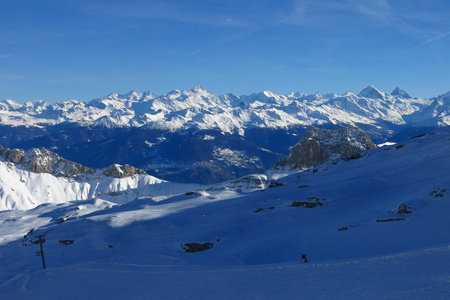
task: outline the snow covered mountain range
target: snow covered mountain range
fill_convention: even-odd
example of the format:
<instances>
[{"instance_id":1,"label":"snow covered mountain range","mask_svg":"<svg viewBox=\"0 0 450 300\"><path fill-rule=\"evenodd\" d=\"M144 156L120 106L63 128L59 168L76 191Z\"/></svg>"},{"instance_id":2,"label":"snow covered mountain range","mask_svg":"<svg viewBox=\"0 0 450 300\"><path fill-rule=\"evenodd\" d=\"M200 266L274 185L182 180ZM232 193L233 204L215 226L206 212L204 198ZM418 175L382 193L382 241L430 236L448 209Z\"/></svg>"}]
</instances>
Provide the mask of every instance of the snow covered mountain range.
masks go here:
<instances>
[{"instance_id":1,"label":"snow covered mountain range","mask_svg":"<svg viewBox=\"0 0 450 300\"><path fill-rule=\"evenodd\" d=\"M41 101L19 104L11 100L0 101L0 143L3 147L25 149L45 147L66 158L92 168L104 168L112 164L133 165L156 177L171 181L209 183L235 179L248 174L264 172L287 154L289 149L312 127L332 129L348 126L357 126L365 131L375 143L382 143L389 139L399 141L428 129L450 124L450 92L432 99L411 98L406 92L397 88L389 94L370 86L362 90L358 95L348 92L343 95L317 93L312 95L297 93L279 95L269 91L245 96L226 95L216 96L200 86L184 91L175 90L165 95L157 96L149 92L142 93L134 91L124 95L113 94L88 102L69 100L51 104Z\"/></svg>"},{"instance_id":2,"label":"snow covered mountain range","mask_svg":"<svg viewBox=\"0 0 450 300\"><path fill-rule=\"evenodd\" d=\"M0 288L2 299L21 299L29 297L40 299L146 298L159 299L201 298L220 299L370 299L447 299L450 294L450 219L448 215L450 208L450 127L443 127L412 137L403 143L368 149L355 159L332 161L282 178L272 185L245 192L225 184L203 186L181 185L179 191L170 183L154 180L136 188L132 182L151 179L147 174L136 174L129 177L117 178L98 170L93 174L84 174L86 186L81 187L77 178L45 173L32 173L25 169L32 153L24 152L23 164L0 158L0 173L4 192L13 195L6 188L16 189L15 193L33 193L41 198L56 199L68 191L61 188L57 195L56 186L80 191L93 191L89 198L76 201L47 203L31 209L0 211ZM172 192L160 198L154 196L159 185ZM124 187L115 196L105 192L119 186ZM247 177L247 182L262 180L263 176ZM307 265L301 262L302 253L310 259Z\"/></svg>"},{"instance_id":3,"label":"snow covered mountain range","mask_svg":"<svg viewBox=\"0 0 450 300\"><path fill-rule=\"evenodd\" d=\"M39 100L22 104L9 100L0 101L0 124L4 125L21 126L25 124L29 126L46 126L67 123L73 123L84 126L129 127L146 127L155 129L176 131L194 127L198 129L219 129L224 133L238 132L243 136L247 127L284 128L290 126L306 126L328 124L344 124L348 125L386 123L404 126L408 122L403 118L418 112L433 104L435 112L448 111L448 94L429 100L412 98L405 92L397 88L390 94L382 92L372 85L364 89L357 95L348 91L345 95L328 94L324 95L318 93L311 95L300 93L293 93L286 95L280 95L267 91L246 96L236 96L229 93L218 97L199 86L192 89L183 91L175 90L165 95L157 96L149 92L142 93L133 91L125 95L113 94L86 103L74 100L69 100L51 104ZM438 113L434 115L435 123L448 124L448 119Z\"/></svg>"}]
</instances>

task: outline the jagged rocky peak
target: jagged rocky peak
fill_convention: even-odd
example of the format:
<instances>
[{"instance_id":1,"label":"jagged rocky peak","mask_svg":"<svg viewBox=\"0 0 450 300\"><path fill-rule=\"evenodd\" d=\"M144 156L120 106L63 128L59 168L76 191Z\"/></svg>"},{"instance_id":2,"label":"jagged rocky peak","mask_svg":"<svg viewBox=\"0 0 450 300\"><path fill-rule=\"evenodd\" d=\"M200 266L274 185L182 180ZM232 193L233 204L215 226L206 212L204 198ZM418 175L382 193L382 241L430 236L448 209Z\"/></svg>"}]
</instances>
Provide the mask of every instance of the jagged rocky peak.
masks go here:
<instances>
[{"instance_id":1,"label":"jagged rocky peak","mask_svg":"<svg viewBox=\"0 0 450 300\"><path fill-rule=\"evenodd\" d=\"M366 98L377 99L384 99L385 94L372 85L371 85L366 88L362 90L358 95Z\"/></svg>"},{"instance_id":2,"label":"jagged rocky peak","mask_svg":"<svg viewBox=\"0 0 450 300\"><path fill-rule=\"evenodd\" d=\"M446 93L439 96L433 99L446 99L446 100L450 99L450 91Z\"/></svg>"},{"instance_id":3,"label":"jagged rocky peak","mask_svg":"<svg viewBox=\"0 0 450 300\"><path fill-rule=\"evenodd\" d=\"M111 177L118 178L122 178L134 176L140 174L147 174L143 170L136 168L127 164L124 165L114 164L104 169L103 174L104 174Z\"/></svg>"},{"instance_id":4,"label":"jagged rocky peak","mask_svg":"<svg viewBox=\"0 0 450 300\"><path fill-rule=\"evenodd\" d=\"M275 168L300 169L304 169L318 165L326 162L332 160L344 158L350 158L358 156L362 151L376 147L369 137L358 127L352 126L335 130L330 130L314 128L307 132L301 141L290 149L289 154L286 158L276 164Z\"/></svg>"},{"instance_id":5,"label":"jagged rocky peak","mask_svg":"<svg viewBox=\"0 0 450 300\"><path fill-rule=\"evenodd\" d=\"M80 164L64 159L57 154L45 148L33 148L28 150L4 148L0 146L0 156L7 161L23 166L27 170L36 173L48 173L57 176L69 177L81 174L94 173L94 170Z\"/></svg>"},{"instance_id":6,"label":"jagged rocky peak","mask_svg":"<svg viewBox=\"0 0 450 300\"><path fill-rule=\"evenodd\" d=\"M411 99L412 97L407 93L403 90L402 90L398 87L397 86L391 94L393 96L397 96L401 98L407 99Z\"/></svg>"}]
</instances>

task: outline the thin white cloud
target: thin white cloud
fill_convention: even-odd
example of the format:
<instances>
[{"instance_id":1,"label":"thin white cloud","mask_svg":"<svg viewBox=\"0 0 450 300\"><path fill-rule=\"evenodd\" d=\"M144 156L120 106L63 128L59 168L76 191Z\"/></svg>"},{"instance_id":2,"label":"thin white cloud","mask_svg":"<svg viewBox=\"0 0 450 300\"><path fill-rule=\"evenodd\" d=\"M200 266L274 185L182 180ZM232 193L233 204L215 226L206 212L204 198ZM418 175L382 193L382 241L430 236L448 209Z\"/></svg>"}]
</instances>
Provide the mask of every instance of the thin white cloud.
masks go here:
<instances>
[{"instance_id":1,"label":"thin white cloud","mask_svg":"<svg viewBox=\"0 0 450 300\"><path fill-rule=\"evenodd\" d=\"M412 48L412 49L416 49L430 43L440 39L448 35L450 35L450 31L449 31L445 33L430 39Z\"/></svg>"},{"instance_id":2,"label":"thin white cloud","mask_svg":"<svg viewBox=\"0 0 450 300\"><path fill-rule=\"evenodd\" d=\"M326 0L319 1L315 0L293 0L293 12L290 17L288 22L295 24L302 24L309 23L320 24L326 20L336 20L340 18L349 18L349 15L356 16L369 17L388 24L391 19L393 10L390 4L387 0L344 0L342 1Z\"/></svg>"},{"instance_id":3,"label":"thin white cloud","mask_svg":"<svg viewBox=\"0 0 450 300\"><path fill-rule=\"evenodd\" d=\"M207 11L205 8L180 1L179 3L166 1L147 1L115 2L106 4L101 2L85 2L79 9L81 13L88 14L95 16L104 16L108 17L130 19L134 20L145 19L165 20L186 23L201 24L210 26L243 27L249 26L249 22L245 19L235 18L230 16L218 9L215 11Z\"/></svg>"},{"instance_id":4,"label":"thin white cloud","mask_svg":"<svg viewBox=\"0 0 450 300\"><path fill-rule=\"evenodd\" d=\"M353 1L346 1L351 5L356 5L358 12L364 15L388 22L392 16L392 8L387 0L383 0L357 1L351 0Z\"/></svg>"},{"instance_id":5,"label":"thin white cloud","mask_svg":"<svg viewBox=\"0 0 450 300\"><path fill-rule=\"evenodd\" d=\"M194 51L189 55L194 56L203 51L212 48L227 44L245 37L260 31L268 29L279 25L285 23L290 18L288 17L279 21L263 26L257 28L240 34L227 39L222 40L199 49Z\"/></svg>"}]
</instances>

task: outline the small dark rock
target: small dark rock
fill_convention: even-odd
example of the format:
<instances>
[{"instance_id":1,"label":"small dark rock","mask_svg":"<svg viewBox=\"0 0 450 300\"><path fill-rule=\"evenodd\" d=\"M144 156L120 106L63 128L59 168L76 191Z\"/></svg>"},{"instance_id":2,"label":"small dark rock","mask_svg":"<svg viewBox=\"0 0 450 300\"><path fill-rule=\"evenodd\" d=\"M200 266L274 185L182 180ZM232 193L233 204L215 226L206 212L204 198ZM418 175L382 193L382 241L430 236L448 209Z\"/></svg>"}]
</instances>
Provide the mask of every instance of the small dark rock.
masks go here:
<instances>
[{"instance_id":1,"label":"small dark rock","mask_svg":"<svg viewBox=\"0 0 450 300\"><path fill-rule=\"evenodd\" d=\"M422 137L426 135L426 133L422 133L424 134L420 134L412 137L412 140L414 138L418 138Z\"/></svg>"},{"instance_id":2,"label":"small dark rock","mask_svg":"<svg viewBox=\"0 0 450 300\"><path fill-rule=\"evenodd\" d=\"M362 157L363 156L359 153L356 153L356 154L350 157L350 159L358 159Z\"/></svg>"},{"instance_id":3,"label":"small dark rock","mask_svg":"<svg viewBox=\"0 0 450 300\"><path fill-rule=\"evenodd\" d=\"M317 206L318 205L314 202L302 201L293 201L290 206L291 207L298 207L313 208Z\"/></svg>"},{"instance_id":4,"label":"small dark rock","mask_svg":"<svg viewBox=\"0 0 450 300\"><path fill-rule=\"evenodd\" d=\"M392 218L388 219L377 219L376 222L393 222L405 220L405 218Z\"/></svg>"},{"instance_id":5,"label":"small dark rock","mask_svg":"<svg viewBox=\"0 0 450 300\"><path fill-rule=\"evenodd\" d=\"M398 214L402 215L403 214L409 214L413 213L413 212L409 206L403 203L404 204L400 204L398 208L397 213Z\"/></svg>"},{"instance_id":6,"label":"small dark rock","mask_svg":"<svg viewBox=\"0 0 450 300\"><path fill-rule=\"evenodd\" d=\"M70 245L74 243L74 240L60 240L59 243L65 245Z\"/></svg>"},{"instance_id":7,"label":"small dark rock","mask_svg":"<svg viewBox=\"0 0 450 300\"><path fill-rule=\"evenodd\" d=\"M275 182L271 182L268 187L271 188L280 187L278 186L282 186L286 185L280 182L274 181Z\"/></svg>"},{"instance_id":8,"label":"small dark rock","mask_svg":"<svg viewBox=\"0 0 450 300\"><path fill-rule=\"evenodd\" d=\"M207 242L205 243L186 243L181 246L185 251L185 252L192 253L207 250L212 248L213 247L213 243Z\"/></svg>"}]
</instances>

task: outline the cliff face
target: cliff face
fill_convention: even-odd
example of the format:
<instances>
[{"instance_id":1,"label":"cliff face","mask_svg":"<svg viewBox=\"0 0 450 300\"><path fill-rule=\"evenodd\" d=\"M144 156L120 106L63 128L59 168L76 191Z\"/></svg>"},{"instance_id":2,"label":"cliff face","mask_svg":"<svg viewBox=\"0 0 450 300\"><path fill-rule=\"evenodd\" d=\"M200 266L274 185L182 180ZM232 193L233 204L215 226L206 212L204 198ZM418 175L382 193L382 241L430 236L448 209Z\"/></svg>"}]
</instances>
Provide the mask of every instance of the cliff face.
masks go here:
<instances>
[{"instance_id":1,"label":"cliff face","mask_svg":"<svg viewBox=\"0 0 450 300\"><path fill-rule=\"evenodd\" d=\"M289 154L286 158L276 164L275 168L303 169L318 165L334 159L347 158L353 157L363 151L369 149L377 147L366 134L360 129L356 127L347 127L336 130L330 130L314 128L306 133L303 139L297 144L290 149Z\"/></svg>"},{"instance_id":2,"label":"cliff face","mask_svg":"<svg viewBox=\"0 0 450 300\"><path fill-rule=\"evenodd\" d=\"M61 177L70 177L82 174L94 174L96 170L74 162L65 159L53 152L45 148L33 148L28 150L4 148L0 145L0 156L7 161L20 165L30 172L37 173L46 173ZM117 178L129 177L138 174L145 174L145 172L141 170L128 165L112 165L102 170L104 175Z\"/></svg>"},{"instance_id":3,"label":"cliff face","mask_svg":"<svg viewBox=\"0 0 450 300\"><path fill-rule=\"evenodd\" d=\"M77 163L72 162L63 158L57 154L45 148L33 148L28 150L4 148L0 146L0 156L6 160L24 167L25 169L34 173L48 173L57 176L69 177L88 173L93 174L95 170Z\"/></svg>"}]
</instances>

